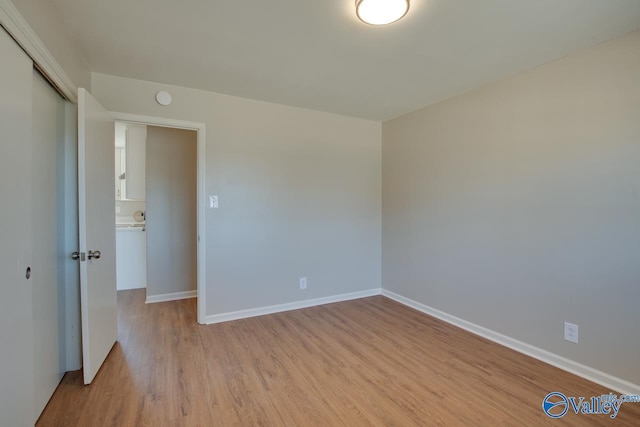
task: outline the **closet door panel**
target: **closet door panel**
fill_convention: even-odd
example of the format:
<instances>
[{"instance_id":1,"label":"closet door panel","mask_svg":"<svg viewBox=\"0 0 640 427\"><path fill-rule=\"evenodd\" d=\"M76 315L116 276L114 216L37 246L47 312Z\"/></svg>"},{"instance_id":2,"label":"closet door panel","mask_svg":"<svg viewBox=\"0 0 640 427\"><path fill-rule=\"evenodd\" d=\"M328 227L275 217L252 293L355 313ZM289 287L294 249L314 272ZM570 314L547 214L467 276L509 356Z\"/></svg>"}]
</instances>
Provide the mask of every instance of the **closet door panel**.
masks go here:
<instances>
[{"instance_id":1,"label":"closet door panel","mask_svg":"<svg viewBox=\"0 0 640 427\"><path fill-rule=\"evenodd\" d=\"M40 414L59 383L65 370L64 351L64 297L63 280L60 276L64 259L66 254L59 252L59 241L64 238L62 231L57 228L60 223L59 215L64 214L64 202L62 189L64 185L64 161L58 161L58 144L64 144L64 101L58 94L37 71L33 69L32 76L33 108L31 160L31 217L32 261L35 274L32 278L34 331L34 393L35 413Z\"/></svg>"},{"instance_id":2,"label":"closet door panel","mask_svg":"<svg viewBox=\"0 0 640 427\"><path fill-rule=\"evenodd\" d=\"M30 159L32 111L32 62L4 30L0 27L0 57L2 61L0 68L0 163L0 195L2 199L0 213L0 357L0 425L5 426L33 425L36 419L33 402L33 385L34 348L32 298L32 281L27 279L27 268L31 266L30 208L31 178ZM34 269L30 274L34 275L39 273Z\"/></svg>"}]
</instances>

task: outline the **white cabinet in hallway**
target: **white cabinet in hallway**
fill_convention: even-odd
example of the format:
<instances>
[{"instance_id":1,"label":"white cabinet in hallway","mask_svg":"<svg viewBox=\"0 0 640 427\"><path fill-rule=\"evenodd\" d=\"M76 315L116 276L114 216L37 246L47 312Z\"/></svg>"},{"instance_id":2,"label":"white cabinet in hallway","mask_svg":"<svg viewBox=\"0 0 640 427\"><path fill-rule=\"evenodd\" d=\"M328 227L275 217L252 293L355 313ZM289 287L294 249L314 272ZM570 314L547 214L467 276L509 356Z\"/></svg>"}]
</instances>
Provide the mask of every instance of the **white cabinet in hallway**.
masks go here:
<instances>
[{"instance_id":1,"label":"white cabinet in hallway","mask_svg":"<svg viewBox=\"0 0 640 427\"><path fill-rule=\"evenodd\" d=\"M116 252L117 274L117 289L122 290L129 289L146 288L147 282L147 260L146 233L144 227L125 226L116 228Z\"/></svg>"},{"instance_id":2,"label":"white cabinet in hallway","mask_svg":"<svg viewBox=\"0 0 640 427\"><path fill-rule=\"evenodd\" d=\"M121 122L115 122L115 184L116 200L145 201L145 184L146 141L147 133L147 129L145 125L141 125Z\"/></svg>"},{"instance_id":3,"label":"white cabinet in hallway","mask_svg":"<svg viewBox=\"0 0 640 427\"><path fill-rule=\"evenodd\" d=\"M126 199L133 200L145 200L145 173L146 143L147 131L146 126L142 125L127 124L126 151Z\"/></svg>"}]
</instances>

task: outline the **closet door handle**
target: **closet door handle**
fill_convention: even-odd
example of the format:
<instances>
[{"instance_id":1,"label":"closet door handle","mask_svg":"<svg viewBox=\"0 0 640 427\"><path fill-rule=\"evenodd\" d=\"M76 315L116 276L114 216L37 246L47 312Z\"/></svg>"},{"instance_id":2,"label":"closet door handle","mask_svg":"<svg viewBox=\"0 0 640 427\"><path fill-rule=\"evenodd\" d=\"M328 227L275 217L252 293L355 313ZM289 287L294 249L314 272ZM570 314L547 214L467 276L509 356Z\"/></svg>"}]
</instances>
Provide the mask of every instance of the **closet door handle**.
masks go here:
<instances>
[{"instance_id":1,"label":"closet door handle","mask_svg":"<svg viewBox=\"0 0 640 427\"><path fill-rule=\"evenodd\" d=\"M100 259L101 257L101 253L98 249L98 251L93 251L89 250L88 255L88 259Z\"/></svg>"}]
</instances>

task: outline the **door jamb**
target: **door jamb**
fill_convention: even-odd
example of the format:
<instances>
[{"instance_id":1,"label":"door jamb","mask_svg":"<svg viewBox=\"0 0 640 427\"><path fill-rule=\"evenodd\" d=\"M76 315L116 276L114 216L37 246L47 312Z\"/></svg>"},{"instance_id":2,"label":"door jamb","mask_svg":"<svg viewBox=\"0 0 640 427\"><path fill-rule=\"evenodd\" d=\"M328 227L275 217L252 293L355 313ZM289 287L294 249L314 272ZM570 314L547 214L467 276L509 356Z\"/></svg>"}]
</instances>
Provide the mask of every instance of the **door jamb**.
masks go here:
<instances>
[{"instance_id":1,"label":"door jamb","mask_svg":"<svg viewBox=\"0 0 640 427\"><path fill-rule=\"evenodd\" d=\"M197 249L197 320L199 324L206 324L206 282L205 278L206 274L206 255L205 198L205 131L206 127L204 123L179 120L150 116L116 112L111 112L115 120L132 123L162 127L183 129L188 130L193 130L197 132L197 230L198 234Z\"/></svg>"}]
</instances>

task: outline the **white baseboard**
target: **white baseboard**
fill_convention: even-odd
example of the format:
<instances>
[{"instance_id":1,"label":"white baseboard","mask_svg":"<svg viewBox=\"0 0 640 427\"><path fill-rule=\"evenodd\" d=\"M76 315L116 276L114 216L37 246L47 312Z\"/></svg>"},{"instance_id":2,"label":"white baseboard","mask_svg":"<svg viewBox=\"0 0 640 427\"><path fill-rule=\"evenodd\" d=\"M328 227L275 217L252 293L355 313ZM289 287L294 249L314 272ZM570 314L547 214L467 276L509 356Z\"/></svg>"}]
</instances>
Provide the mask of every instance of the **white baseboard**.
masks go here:
<instances>
[{"instance_id":1,"label":"white baseboard","mask_svg":"<svg viewBox=\"0 0 640 427\"><path fill-rule=\"evenodd\" d=\"M164 302L177 300L188 299L197 297L197 293L196 289L191 291L186 291L173 293L154 295L147 295L146 300L146 304Z\"/></svg>"},{"instance_id":2,"label":"white baseboard","mask_svg":"<svg viewBox=\"0 0 640 427\"><path fill-rule=\"evenodd\" d=\"M519 352L581 377L623 394L640 394L640 386L558 355L523 342L454 316L382 288L381 294L402 304L427 314L458 327Z\"/></svg>"},{"instance_id":3,"label":"white baseboard","mask_svg":"<svg viewBox=\"0 0 640 427\"><path fill-rule=\"evenodd\" d=\"M270 306L225 313L206 316L206 324L212 324L253 317L271 314L326 304L363 298L381 294L381 289L377 288L368 290L331 296L288 303Z\"/></svg>"}]
</instances>

